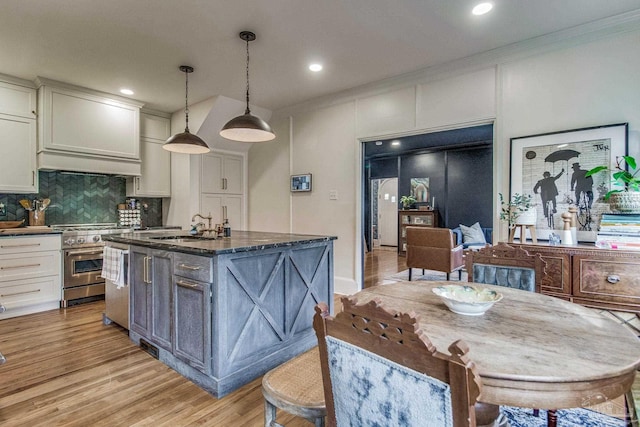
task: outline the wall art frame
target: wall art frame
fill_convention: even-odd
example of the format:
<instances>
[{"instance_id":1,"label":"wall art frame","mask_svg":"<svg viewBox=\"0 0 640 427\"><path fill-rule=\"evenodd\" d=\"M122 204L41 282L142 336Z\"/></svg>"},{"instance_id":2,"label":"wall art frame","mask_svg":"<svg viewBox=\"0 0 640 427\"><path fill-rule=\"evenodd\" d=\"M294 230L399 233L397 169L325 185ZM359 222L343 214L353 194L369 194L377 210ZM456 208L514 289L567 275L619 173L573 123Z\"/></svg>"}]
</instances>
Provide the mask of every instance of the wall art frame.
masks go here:
<instances>
[{"instance_id":1,"label":"wall art frame","mask_svg":"<svg viewBox=\"0 0 640 427\"><path fill-rule=\"evenodd\" d=\"M609 205L602 199L611 186L610 174L602 173L595 175L590 179L583 176L587 171L598 165L608 165L613 168L617 157L628 154L628 123L619 123L511 138L510 143L510 197L517 193L531 195L534 199L537 214L536 231L538 239L548 240L551 233L559 234L563 227L561 215L572 205L578 207L577 242L595 242L601 213L609 212Z\"/></svg>"},{"instance_id":2,"label":"wall art frame","mask_svg":"<svg viewBox=\"0 0 640 427\"><path fill-rule=\"evenodd\" d=\"M308 173L304 174L291 175L290 188L290 192L308 192L312 191L312 173Z\"/></svg>"}]
</instances>

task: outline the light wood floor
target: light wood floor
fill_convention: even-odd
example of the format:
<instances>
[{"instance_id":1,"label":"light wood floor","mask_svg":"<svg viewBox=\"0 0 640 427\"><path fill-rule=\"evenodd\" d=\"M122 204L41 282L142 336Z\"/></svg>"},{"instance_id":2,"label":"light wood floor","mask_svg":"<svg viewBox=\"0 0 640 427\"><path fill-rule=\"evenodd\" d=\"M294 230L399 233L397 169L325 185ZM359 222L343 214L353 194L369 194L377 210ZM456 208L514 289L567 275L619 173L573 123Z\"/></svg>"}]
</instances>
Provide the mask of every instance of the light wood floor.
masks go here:
<instances>
[{"instance_id":1,"label":"light wood floor","mask_svg":"<svg viewBox=\"0 0 640 427\"><path fill-rule=\"evenodd\" d=\"M261 379L256 380L220 400L216 399L140 349L131 342L124 330L114 325L106 326L102 324L103 301L0 321L0 349L8 361L0 367L0 423L3 427L16 426L176 426L198 425L222 427L263 425L263 401L260 387ZM306 421L283 413L278 418L292 427L311 425Z\"/></svg>"},{"instance_id":2,"label":"light wood floor","mask_svg":"<svg viewBox=\"0 0 640 427\"><path fill-rule=\"evenodd\" d=\"M397 256L397 247L379 247L370 252L365 254L364 261L364 288L370 287L382 283L383 279L403 270L407 269L406 264L406 257Z\"/></svg>"},{"instance_id":3,"label":"light wood floor","mask_svg":"<svg viewBox=\"0 0 640 427\"><path fill-rule=\"evenodd\" d=\"M0 350L7 359L7 363L0 366L0 423L3 427L20 426L181 426L194 425L224 427L239 426L258 427L263 425L263 400L261 392L261 378L218 400L141 350L130 341L125 330L114 325L106 326L102 324L103 301L0 321ZM370 286L380 283L384 277L405 269L403 257L398 260L395 248L384 248L365 255L365 284ZM277 418L289 427L313 425L305 420L280 412Z\"/></svg>"}]
</instances>

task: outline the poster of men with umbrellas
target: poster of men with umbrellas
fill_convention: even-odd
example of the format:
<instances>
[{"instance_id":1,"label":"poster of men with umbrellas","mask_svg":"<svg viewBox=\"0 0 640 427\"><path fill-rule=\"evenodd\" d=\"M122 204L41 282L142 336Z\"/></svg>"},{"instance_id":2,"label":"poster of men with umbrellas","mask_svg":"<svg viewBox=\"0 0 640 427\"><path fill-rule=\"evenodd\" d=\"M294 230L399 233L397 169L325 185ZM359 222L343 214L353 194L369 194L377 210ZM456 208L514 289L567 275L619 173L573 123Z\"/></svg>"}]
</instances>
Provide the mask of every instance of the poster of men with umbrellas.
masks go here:
<instances>
[{"instance_id":1,"label":"poster of men with umbrellas","mask_svg":"<svg viewBox=\"0 0 640 427\"><path fill-rule=\"evenodd\" d=\"M608 204L602 199L610 188L611 182L610 174L605 172L590 176L586 176L587 171L599 165L614 166L616 157L627 154L627 124L617 124L513 138L511 142L510 195L517 193L531 195L536 206L536 232L538 239L548 239L551 233L561 234L563 228L562 213L567 212L570 206L577 207L577 236L579 242L595 242L601 213L609 212Z\"/></svg>"}]
</instances>

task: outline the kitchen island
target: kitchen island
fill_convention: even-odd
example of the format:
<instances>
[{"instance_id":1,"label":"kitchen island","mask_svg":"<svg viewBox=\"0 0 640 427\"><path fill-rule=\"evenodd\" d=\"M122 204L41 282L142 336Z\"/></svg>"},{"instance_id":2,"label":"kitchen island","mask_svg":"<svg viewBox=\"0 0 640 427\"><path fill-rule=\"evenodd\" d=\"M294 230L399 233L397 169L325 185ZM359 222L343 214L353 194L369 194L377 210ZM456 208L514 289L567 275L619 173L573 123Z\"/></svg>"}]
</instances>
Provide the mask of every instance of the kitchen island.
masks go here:
<instances>
[{"instance_id":1,"label":"kitchen island","mask_svg":"<svg viewBox=\"0 0 640 427\"><path fill-rule=\"evenodd\" d=\"M312 326L314 307L320 300L328 303L333 311L333 237L276 233L234 231L232 237L213 239L170 230L155 232L136 232L105 236L105 241L129 245L130 339L166 364L217 397L221 397L256 378L276 366L315 345L317 341Z\"/></svg>"}]
</instances>

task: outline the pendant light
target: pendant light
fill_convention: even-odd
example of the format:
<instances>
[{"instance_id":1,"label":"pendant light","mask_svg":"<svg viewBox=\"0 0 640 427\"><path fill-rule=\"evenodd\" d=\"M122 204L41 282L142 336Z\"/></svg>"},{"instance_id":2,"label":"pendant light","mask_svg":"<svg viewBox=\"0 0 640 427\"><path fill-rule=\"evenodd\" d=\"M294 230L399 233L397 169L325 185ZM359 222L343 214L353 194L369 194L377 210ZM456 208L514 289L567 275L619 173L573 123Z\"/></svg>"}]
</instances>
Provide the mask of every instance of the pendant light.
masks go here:
<instances>
[{"instance_id":1,"label":"pendant light","mask_svg":"<svg viewBox=\"0 0 640 427\"><path fill-rule=\"evenodd\" d=\"M227 122L220 132L221 136L227 139L243 142L262 142L274 139L275 135L269 124L260 118L251 114L249 104L249 42L256 39L255 33L248 31L242 31L239 35L242 40L246 42L246 109L244 115L236 117Z\"/></svg>"},{"instance_id":2,"label":"pendant light","mask_svg":"<svg viewBox=\"0 0 640 427\"><path fill-rule=\"evenodd\" d=\"M185 73L186 88L185 93L185 117L186 123L184 132L171 136L163 146L164 149L173 152L191 154L201 154L209 152L210 150L208 146L202 139L195 135L190 133L188 125L189 118L188 97L188 75L194 71L194 67L183 65L178 68Z\"/></svg>"}]
</instances>

